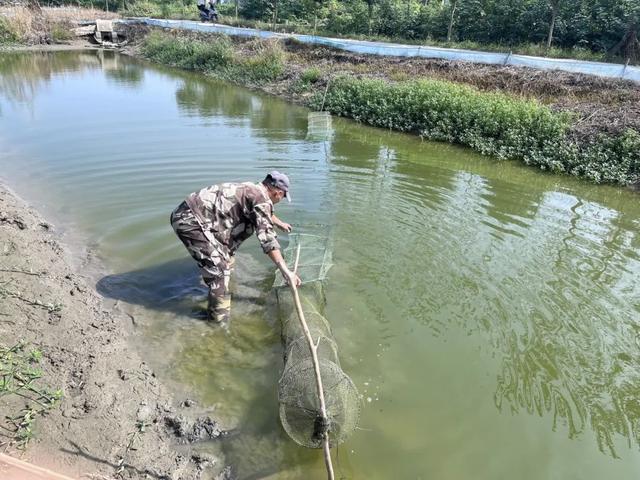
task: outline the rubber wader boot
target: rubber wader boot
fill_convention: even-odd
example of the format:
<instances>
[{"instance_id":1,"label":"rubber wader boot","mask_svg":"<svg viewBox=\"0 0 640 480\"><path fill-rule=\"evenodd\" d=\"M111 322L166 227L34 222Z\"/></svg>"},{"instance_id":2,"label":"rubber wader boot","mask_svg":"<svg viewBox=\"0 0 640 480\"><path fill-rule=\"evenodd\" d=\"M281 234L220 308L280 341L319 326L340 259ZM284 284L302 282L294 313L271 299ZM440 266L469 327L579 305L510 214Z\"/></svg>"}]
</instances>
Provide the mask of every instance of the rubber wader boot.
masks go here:
<instances>
[{"instance_id":1,"label":"rubber wader boot","mask_svg":"<svg viewBox=\"0 0 640 480\"><path fill-rule=\"evenodd\" d=\"M210 291L208 298L208 314L211 321L222 324L223 323L228 324L230 316L231 300L231 295L226 295L222 297L214 295Z\"/></svg>"}]
</instances>

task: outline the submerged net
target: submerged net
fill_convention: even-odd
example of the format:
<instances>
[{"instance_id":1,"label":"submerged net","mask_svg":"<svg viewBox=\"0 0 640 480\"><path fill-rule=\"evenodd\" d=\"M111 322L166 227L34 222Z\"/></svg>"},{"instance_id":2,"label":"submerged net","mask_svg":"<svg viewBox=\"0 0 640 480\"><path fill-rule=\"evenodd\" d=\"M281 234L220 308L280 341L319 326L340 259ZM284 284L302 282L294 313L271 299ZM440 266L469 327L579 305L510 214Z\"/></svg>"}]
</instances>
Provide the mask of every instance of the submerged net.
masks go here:
<instances>
[{"instance_id":1,"label":"submerged net","mask_svg":"<svg viewBox=\"0 0 640 480\"><path fill-rule=\"evenodd\" d=\"M318 141L328 140L333 136L332 118L329 112L309 112L307 117L308 121L307 136L307 140Z\"/></svg>"},{"instance_id":2,"label":"submerged net","mask_svg":"<svg viewBox=\"0 0 640 480\"><path fill-rule=\"evenodd\" d=\"M289 246L283 252L287 264L291 266L295 263L296 250L300 244L300 258L298 273L303 282L298 291L306 321L314 342L318 345L317 353L323 386L328 423L328 434L331 447L343 443L356 428L360 413L360 401L358 392L353 382L341 369L338 356L338 350L328 322L323 314L325 300L323 288L323 281L331 264L331 253L327 246L327 239L321 236L291 233ZM322 433L327 425L323 425L311 352L297 314L294 299L282 276L277 274L275 285L281 322L284 351L284 368L279 383L278 393L281 424L290 437L300 445L312 448L322 448Z\"/></svg>"}]
</instances>

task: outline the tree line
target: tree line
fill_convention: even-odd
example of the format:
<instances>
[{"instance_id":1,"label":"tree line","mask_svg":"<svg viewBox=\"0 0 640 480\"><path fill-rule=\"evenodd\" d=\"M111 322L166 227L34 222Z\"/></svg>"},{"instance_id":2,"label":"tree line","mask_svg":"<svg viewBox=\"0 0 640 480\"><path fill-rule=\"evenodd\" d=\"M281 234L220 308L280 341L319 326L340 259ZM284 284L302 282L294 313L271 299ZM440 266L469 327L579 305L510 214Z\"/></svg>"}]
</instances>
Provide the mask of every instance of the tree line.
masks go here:
<instances>
[{"instance_id":1,"label":"tree line","mask_svg":"<svg viewBox=\"0 0 640 480\"><path fill-rule=\"evenodd\" d=\"M297 22L338 34L372 35L413 40L428 40L505 45L541 44L546 47L576 48L634 60L640 59L640 43L637 36L640 23L640 0L230 0L237 3L239 14L245 18L277 23L284 22Z\"/></svg>"}]
</instances>

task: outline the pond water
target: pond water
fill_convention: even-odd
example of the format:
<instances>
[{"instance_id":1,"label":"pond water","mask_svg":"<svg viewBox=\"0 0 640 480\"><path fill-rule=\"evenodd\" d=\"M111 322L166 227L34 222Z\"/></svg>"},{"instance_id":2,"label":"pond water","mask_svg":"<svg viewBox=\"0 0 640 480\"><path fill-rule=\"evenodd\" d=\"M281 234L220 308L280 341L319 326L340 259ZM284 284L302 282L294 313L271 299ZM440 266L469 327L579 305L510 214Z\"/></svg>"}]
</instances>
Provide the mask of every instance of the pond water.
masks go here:
<instances>
[{"instance_id":1,"label":"pond water","mask_svg":"<svg viewBox=\"0 0 640 480\"><path fill-rule=\"evenodd\" d=\"M337 478L398 479L575 479L636 478L640 473L640 235L640 197L626 190L595 186L475 155L467 150L334 119L332 136L326 142L308 137L308 110L200 75L154 66L109 52L86 52L0 53L0 174L16 191L55 218L97 252L108 272L95 278L98 291L121 304L137 319L142 356L173 389L177 400L195 398L199 407L237 430L230 439L196 447L223 456L238 468L239 478L326 479L321 452L298 447L285 435L278 421L277 382L283 361L272 288L273 270L254 238L241 247L233 282L234 304L229 334L200 321L195 313L204 296L195 265L168 226L169 212L190 192L221 181L259 181L271 168L287 172L293 181L293 203L277 205L277 214L303 232L329 234L335 260L326 283L326 317L332 323L343 368L363 394L359 430L333 454Z\"/></svg>"}]
</instances>

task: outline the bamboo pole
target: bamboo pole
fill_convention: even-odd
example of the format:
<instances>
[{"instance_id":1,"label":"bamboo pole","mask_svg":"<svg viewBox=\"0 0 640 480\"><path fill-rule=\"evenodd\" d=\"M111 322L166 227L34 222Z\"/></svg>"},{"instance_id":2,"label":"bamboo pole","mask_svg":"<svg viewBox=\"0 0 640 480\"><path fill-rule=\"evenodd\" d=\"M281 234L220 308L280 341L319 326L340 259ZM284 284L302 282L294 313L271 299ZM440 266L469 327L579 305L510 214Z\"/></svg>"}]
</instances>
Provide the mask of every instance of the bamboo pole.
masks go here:
<instances>
[{"instance_id":1,"label":"bamboo pole","mask_svg":"<svg viewBox=\"0 0 640 480\"><path fill-rule=\"evenodd\" d=\"M317 351L318 345L313 342L302 308L295 282L291 282L289 285L293 295L297 313L309 347L312 356L312 360L315 374L316 386L320 404L320 409L323 419L327 419L325 401L319 363L317 355ZM330 453L329 436L325 432L323 440L323 449L325 464L328 476L328 480L334 480L334 472ZM300 254L300 243L298 243L294 268L294 275L296 274L298 266Z\"/></svg>"}]
</instances>

